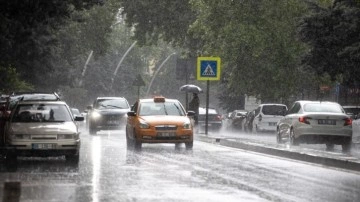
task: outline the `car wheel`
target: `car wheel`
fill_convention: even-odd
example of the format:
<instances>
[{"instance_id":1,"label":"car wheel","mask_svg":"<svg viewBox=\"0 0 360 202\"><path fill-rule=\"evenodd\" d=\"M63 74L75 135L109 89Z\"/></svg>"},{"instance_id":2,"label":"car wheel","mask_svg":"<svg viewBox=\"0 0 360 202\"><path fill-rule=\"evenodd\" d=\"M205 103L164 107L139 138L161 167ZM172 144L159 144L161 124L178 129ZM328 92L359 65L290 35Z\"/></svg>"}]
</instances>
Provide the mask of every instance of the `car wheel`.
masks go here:
<instances>
[{"instance_id":1,"label":"car wheel","mask_svg":"<svg viewBox=\"0 0 360 202\"><path fill-rule=\"evenodd\" d=\"M193 147L193 142L194 141L185 143L186 149L192 149Z\"/></svg>"},{"instance_id":2,"label":"car wheel","mask_svg":"<svg viewBox=\"0 0 360 202\"><path fill-rule=\"evenodd\" d=\"M289 137L289 141L290 145L297 146L299 145L298 141L295 137L294 131L292 128L290 131Z\"/></svg>"},{"instance_id":3,"label":"car wheel","mask_svg":"<svg viewBox=\"0 0 360 202\"><path fill-rule=\"evenodd\" d=\"M351 148L351 141L348 141L342 144L342 152L346 153L349 152L350 152Z\"/></svg>"},{"instance_id":4,"label":"car wheel","mask_svg":"<svg viewBox=\"0 0 360 202\"><path fill-rule=\"evenodd\" d=\"M333 151L334 149L334 144L330 143L326 143L326 151Z\"/></svg>"},{"instance_id":5,"label":"car wheel","mask_svg":"<svg viewBox=\"0 0 360 202\"><path fill-rule=\"evenodd\" d=\"M281 136L280 131L278 128L277 133L276 139L278 144L280 144L284 143L284 142Z\"/></svg>"},{"instance_id":6,"label":"car wheel","mask_svg":"<svg viewBox=\"0 0 360 202\"><path fill-rule=\"evenodd\" d=\"M93 124L89 124L89 133L92 135L96 135L96 131L97 133L96 129L96 128L97 127L93 126Z\"/></svg>"},{"instance_id":7,"label":"car wheel","mask_svg":"<svg viewBox=\"0 0 360 202\"><path fill-rule=\"evenodd\" d=\"M78 164L80 159L80 156L78 155L66 155L65 158L67 162L74 164Z\"/></svg>"}]
</instances>

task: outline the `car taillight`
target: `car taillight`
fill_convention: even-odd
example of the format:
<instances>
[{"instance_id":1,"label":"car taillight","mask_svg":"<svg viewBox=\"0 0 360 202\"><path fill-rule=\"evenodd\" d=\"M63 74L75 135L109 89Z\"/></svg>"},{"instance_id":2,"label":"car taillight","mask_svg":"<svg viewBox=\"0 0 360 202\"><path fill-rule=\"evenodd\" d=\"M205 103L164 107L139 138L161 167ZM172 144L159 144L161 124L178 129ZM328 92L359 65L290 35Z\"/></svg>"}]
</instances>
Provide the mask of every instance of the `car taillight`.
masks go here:
<instances>
[{"instance_id":1,"label":"car taillight","mask_svg":"<svg viewBox=\"0 0 360 202\"><path fill-rule=\"evenodd\" d=\"M307 124L311 124L310 123L308 120L312 118L306 117L299 117L299 122Z\"/></svg>"},{"instance_id":2,"label":"car taillight","mask_svg":"<svg viewBox=\"0 0 360 202\"><path fill-rule=\"evenodd\" d=\"M352 125L352 119L350 118L346 118L344 119L345 123L344 121L344 126Z\"/></svg>"},{"instance_id":3,"label":"car taillight","mask_svg":"<svg viewBox=\"0 0 360 202\"><path fill-rule=\"evenodd\" d=\"M221 116L219 115L218 114L215 118L215 120L220 121L222 120Z\"/></svg>"}]
</instances>

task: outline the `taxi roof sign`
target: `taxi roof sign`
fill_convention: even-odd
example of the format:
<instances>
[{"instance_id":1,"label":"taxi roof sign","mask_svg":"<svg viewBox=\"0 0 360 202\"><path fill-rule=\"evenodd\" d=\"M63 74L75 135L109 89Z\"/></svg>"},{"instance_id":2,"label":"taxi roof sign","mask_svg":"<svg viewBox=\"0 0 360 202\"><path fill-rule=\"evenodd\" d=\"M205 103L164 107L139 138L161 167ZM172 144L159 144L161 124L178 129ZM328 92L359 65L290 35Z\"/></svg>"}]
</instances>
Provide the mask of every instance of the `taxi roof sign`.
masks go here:
<instances>
[{"instance_id":1,"label":"taxi roof sign","mask_svg":"<svg viewBox=\"0 0 360 202\"><path fill-rule=\"evenodd\" d=\"M154 98L154 102L157 103L161 102L165 102L165 97L159 96L155 97Z\"/></svg>"},{"instance_id":2,"label":"taxi roof sign","mask_svg":"<svg viewBox=\"0 0 360 202\"><path fill-rule=\"evenodd\" d=\"M220 57L198 57L197 60L197 80L220 80L220 69L221 61Z\"/></svg>"}]
</instances>

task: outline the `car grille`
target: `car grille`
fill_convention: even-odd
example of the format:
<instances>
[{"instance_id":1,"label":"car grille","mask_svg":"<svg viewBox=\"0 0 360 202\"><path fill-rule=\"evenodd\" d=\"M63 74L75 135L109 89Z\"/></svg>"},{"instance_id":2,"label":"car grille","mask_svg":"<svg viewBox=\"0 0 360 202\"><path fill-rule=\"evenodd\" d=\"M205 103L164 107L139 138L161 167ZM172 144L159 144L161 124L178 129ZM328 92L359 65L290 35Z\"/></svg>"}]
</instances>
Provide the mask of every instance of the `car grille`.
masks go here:
<instances>
[{"instance_id":1,"label":"car grille","mask_svg":"<svg viewBox=\"0 0 360 202\"><path fill-rule=\"evenodd\" d=\"M176 131L177 127L176 125L157 125L159 126L155 126L155 129L158 131Z\"/></svg>"}]
</instances>

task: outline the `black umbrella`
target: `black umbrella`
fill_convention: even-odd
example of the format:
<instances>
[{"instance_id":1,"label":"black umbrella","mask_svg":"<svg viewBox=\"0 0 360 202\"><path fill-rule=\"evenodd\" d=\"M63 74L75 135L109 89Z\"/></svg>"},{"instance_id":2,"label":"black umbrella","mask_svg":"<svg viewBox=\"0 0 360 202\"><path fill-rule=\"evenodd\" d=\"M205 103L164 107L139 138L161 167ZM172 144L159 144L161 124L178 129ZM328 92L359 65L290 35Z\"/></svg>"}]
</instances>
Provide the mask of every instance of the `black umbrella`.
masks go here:
<instances>
[{"instance_id":1,"label":"black umbrella","mask_svg":"<svg viewBox=\"0 0 360 202\"><path fill-rule=\"evenodd\" d=\"M191 84L187 84L182 86L181 86L179 90L183 92L196 93L198 94L203 92L203 90L199 87L195 85Z\"/></svg>"}]
</instances>

